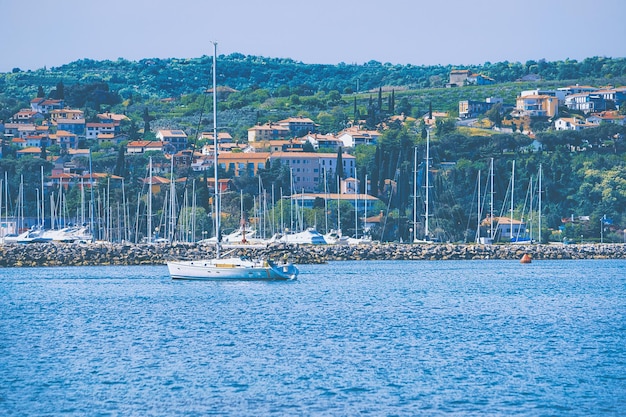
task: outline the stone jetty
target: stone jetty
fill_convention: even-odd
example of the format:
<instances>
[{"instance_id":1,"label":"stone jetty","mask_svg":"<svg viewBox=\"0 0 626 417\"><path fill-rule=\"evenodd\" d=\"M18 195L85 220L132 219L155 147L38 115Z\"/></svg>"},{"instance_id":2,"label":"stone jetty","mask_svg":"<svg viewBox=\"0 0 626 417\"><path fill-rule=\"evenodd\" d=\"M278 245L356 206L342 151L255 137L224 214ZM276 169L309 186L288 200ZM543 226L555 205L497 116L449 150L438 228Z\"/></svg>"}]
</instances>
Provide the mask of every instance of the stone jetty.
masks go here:
<instances>
[{"instance_id":1,"label":"stone jetty","mask_svg":"<svg viewBox=\"0 0 626 417\"><path fill-rule=\"evenodd\" d=\"M444 244L415 244L381 243L355 246L339 245L299 245L273 244L266 247L247 247L225 248L223 253L232 256L259 256L277 260L286 259L297 264L318 264L333 261L364 260L518 260L527 253L535 260L579 259L626 259L626 244L584 244L508 245ZM170 260L190 260L214 257L214 247L209 245L181 243L148 245L144 244L114 243L66 244L42 243L25 245L15 244L0 245L0 267L75 266L134 265L155 265L164 264Z\"/></svg>"}]
</instances>

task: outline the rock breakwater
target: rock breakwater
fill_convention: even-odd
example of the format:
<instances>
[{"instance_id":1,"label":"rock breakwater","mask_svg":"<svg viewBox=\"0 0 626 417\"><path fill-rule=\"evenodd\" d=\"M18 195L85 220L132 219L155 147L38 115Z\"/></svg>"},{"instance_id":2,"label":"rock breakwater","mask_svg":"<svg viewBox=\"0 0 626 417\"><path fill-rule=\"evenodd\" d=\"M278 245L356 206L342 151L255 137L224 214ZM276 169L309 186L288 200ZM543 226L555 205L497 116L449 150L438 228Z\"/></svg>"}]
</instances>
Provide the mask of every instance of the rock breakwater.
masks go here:
<instances>
[{"instance_id":1,"label":"rock breakwater","mask_svg":"<svg viewBox=\"0 0 626 417\"><path fill-rule=\"evenodd\" d=\"M287 259L297 264L317 264L331 261L354 260L461 260L498 259L519 260L525 254L529 254L535 260L577 259L626 259L626 244L531 245L486 245L464 244L400 244L390 243L353 246L339 245L294 245L276 244L265 247L239 247L224 250L228 255L269 257L276 260ZM0 267L72 266L107 265L153 265L164 264L168 261L178 259L190 260L206 258L214 256L214 248L208 245L180 243L169 245L157 245L117 243L96 243L71 245L46 243L23 245L12 244L0 246Z\"/></svg>"}]
</instances>

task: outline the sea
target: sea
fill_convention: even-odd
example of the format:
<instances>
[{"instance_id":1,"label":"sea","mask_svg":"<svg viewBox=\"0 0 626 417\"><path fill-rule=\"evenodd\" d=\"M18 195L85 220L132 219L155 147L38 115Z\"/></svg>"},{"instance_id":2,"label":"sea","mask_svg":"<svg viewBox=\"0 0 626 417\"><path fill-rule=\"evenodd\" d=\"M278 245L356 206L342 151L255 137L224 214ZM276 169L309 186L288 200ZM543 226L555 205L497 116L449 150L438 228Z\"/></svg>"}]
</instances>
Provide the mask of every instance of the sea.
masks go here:
<instances>
[{"instance_id":1,"label":"sea","mask_svg":"<svg viewBox=\"0 0 626 417\"><path fill-rule=\"evenodd\" d=\"M346 261L315 265L299 265L300 276L293 282L198 282L170 280L166 266L15 268L0 268L0 416L435 416L439 415L470 416L613 416L626 415L626 260L534 261L523 266L519 261L484 260L480 261Z\"/></svg>"}]
</instances>

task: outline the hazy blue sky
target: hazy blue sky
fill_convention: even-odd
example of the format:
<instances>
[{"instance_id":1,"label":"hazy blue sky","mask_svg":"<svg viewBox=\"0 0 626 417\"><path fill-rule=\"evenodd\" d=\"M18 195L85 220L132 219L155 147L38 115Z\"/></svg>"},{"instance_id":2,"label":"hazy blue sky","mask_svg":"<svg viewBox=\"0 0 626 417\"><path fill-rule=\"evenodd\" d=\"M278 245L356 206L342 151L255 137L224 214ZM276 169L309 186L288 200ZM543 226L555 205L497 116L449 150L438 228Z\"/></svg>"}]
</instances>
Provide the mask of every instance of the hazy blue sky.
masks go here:
<instances>
[{"instance_id":1,"label":"hazy blue sky","mask_svg":"<svg viewBox=\"0 0 626 417\"><path fill-rule=\"evenodd\" d=\"M504 61L583 59L592 56L626 57L626 0L469 0L426 1L416 0L320 0L315 1L259 0L113 0L103 1L81 0L0 0L0 72L6 72L17 66L23 70L57 66L82 58L101 59L184 58L213 54L212 40L218 41L218 54L238 53L289 58L307 63L362 63L372 60L397 64L450 64L457 65Z\"/></svg>"}]
</instances>

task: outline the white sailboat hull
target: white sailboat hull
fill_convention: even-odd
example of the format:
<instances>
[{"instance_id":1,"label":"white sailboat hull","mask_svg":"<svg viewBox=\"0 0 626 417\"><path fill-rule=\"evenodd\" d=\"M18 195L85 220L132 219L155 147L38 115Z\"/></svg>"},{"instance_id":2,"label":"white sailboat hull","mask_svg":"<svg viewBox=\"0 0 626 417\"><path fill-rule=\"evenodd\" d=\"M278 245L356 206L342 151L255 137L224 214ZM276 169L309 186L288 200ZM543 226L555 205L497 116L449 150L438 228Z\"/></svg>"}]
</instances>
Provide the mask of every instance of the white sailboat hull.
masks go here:
<instances>
[{"instance_id":1,"label":"white sailboat hull","mask_svg":"<svg viewBox=\"0 0 626 417\"><path fill-rule=\"evenodd\" d=\"M251 281L283 281L296 279L299 270L292 264L286 264L282 265L267 261L260 262L236 257L231 258L199 260L195 261L176 261L168 262L167 264L170 275L173 279L217 281L228 280Z\"/></svg>"}]
</instances>

